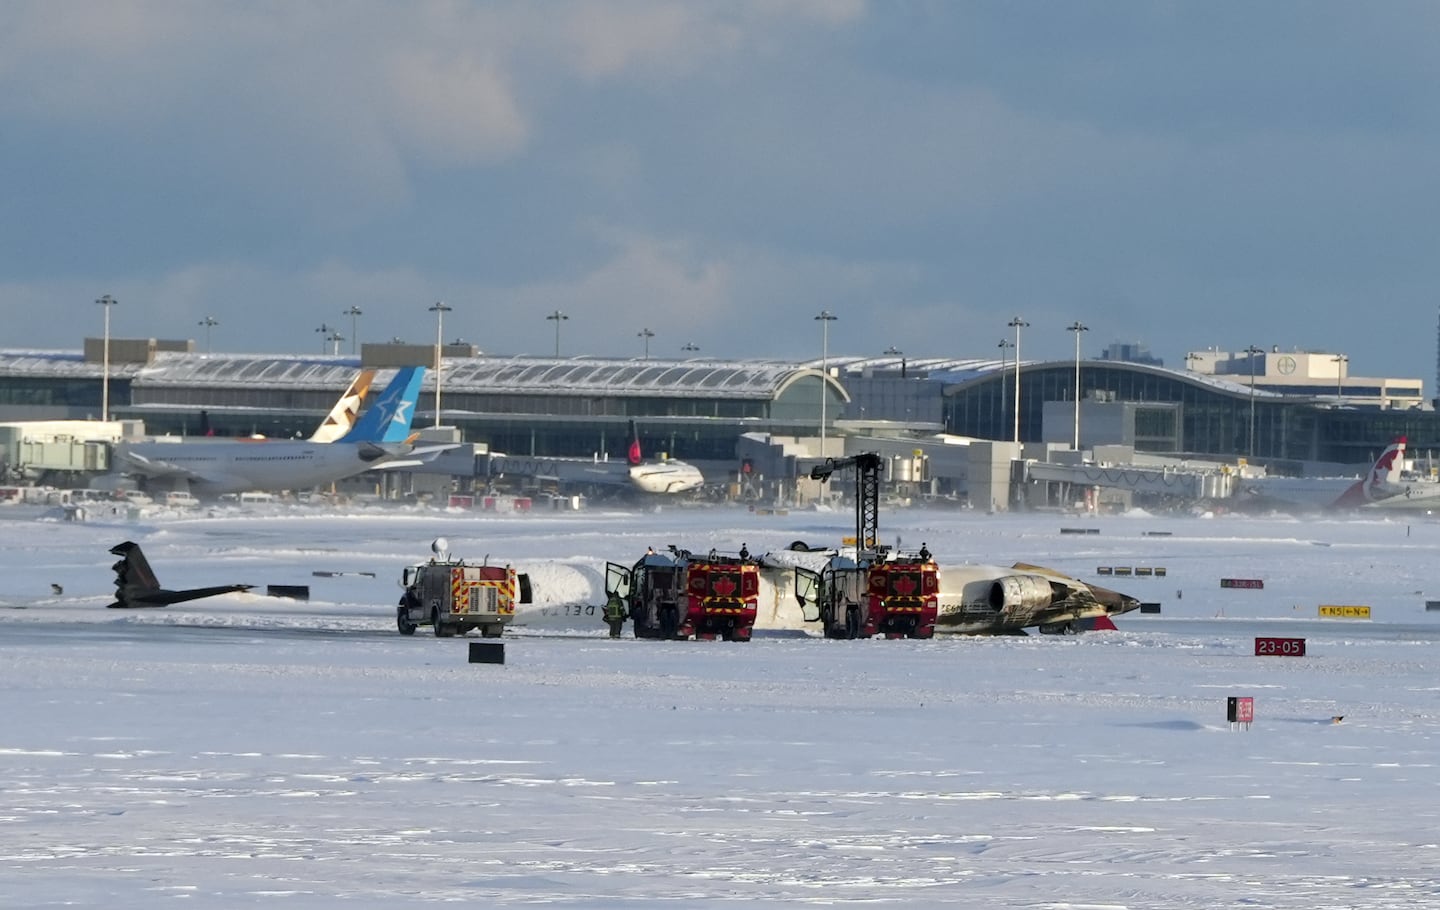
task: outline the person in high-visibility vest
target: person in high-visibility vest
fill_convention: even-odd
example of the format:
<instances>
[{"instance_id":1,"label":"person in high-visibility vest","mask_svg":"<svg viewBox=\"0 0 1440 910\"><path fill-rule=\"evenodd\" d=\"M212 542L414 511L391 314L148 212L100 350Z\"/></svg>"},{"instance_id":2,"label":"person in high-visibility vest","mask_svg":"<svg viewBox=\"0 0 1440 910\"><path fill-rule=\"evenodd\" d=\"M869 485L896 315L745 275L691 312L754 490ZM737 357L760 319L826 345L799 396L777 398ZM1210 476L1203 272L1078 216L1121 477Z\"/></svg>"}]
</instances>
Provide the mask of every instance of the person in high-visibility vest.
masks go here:
<instances>
[{"instance_id":1,"label":"person in high-visibility vest","mask_svg":"<svg viewBox=\"0 0 1440 910\"><path fill-rule=\"evenodd\" d=\"M604 620L609 626L611 638L620 638L624 622L628 616L623 601L617 593L611 593L604 608Z\"/></svg>"}]
</instances>

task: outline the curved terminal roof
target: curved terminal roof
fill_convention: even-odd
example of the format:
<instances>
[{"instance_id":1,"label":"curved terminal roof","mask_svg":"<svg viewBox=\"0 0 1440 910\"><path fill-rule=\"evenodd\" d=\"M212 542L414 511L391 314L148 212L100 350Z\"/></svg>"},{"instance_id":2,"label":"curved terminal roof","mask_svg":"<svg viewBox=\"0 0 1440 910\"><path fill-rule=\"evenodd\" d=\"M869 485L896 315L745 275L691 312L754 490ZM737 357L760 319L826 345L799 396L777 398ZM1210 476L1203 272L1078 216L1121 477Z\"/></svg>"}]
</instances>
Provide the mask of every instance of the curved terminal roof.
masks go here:
<instances>
[{"instance_id":1,"label":"curved terminal roof","mask_svg":"<svg viewBox=\"0 0 1440 910\"><path fill-rule=\"evenodd\" d=\"M805 375L821 375L791 361L621 360L583 357L559 359L516 356L508 358L483 357L446 360L444 382L446 391L496 392L573 394L577 393L698 398L774 398L792 382Z\"/></svg>"},{"instance_id":2,"label":"curved terminal roof","mask_svg":"<svg viewBox=\"0 0 1440 910\"><path fill-rule=\"evenodd\" d=\"M489 357L444 358L444 391L451 393L491 393L747 399L774 399L798 380L824 375L818 370L790 361L647 360L591 358ZM150 364L111 363L111 378L129 377L135 386L281 386L293 388L332 388L347 385L361 365L355 356L294 356L158 352ZM79 352L0 351L0 375L100 378L103 364L85 360ZM833 379L829 380L837 396L849 400L841 385ZM381 369L381 381L394 371Z\"/></svg>"},{"instance_id":3,"label":"curved terminal roof","mask_svg":"<svg viewBox=\"0 0 1440 910\"><path fill-rule=\"evenodd\" d=\"M929 379L956 386L992 377L1002 372L1013 373L1015 362L989 359L903 358L903 366L910 375L922 375ZM1129 369L1205 386L1223 392L1248 396L1252 394L1251 386L1246 382L1225 377L1117 360L1081 360L1081 366ZM829 363L847 373L861 373L867 371L881 371L898 376L902 366L902 358L897 356L878 357L852 357L830 358ZM1073 367L1074 361L1025 361L1020 364L1022 374L1035 369L1048 369L1060 366ZM1252 392L1256 398L1295 398L1276 392L1258 388Z\"/></svg>"}]
</instances>

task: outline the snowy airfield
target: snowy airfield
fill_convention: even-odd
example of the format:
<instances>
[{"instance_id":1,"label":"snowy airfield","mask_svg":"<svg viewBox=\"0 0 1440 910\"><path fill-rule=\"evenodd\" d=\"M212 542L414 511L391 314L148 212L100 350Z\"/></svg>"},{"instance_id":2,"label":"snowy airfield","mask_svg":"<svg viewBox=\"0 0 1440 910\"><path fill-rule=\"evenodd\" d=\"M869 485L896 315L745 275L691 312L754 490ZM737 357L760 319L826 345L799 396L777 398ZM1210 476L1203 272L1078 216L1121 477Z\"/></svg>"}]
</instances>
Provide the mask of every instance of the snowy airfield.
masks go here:
<instances>
[{"instance_id":1,"label":"snowy airfield","mask_svg":"<svg viewBox=\"0 0 1440 910\"><path fill-rule=\"evenodd\" d=\"M298 512L79 524L38 521L0 510L0 674L6 694L0 745L0 907L380 907L448 901L576 907L693 906L710 903L1085 908L1440 908L1440 613L1424 611L1425 599L1440 600L1440 525L1427 520L1001 516L921 510L883 512L882 535L951 562L1037 562L1163 605L1163 614L1119 617L1120 632L1073 636L838 642L775 632L748 644L609 640L585 606L596 604L605 560L631 564L648 545L761 552L801 540L831 544L852 531L849 512L763 516L722 509L484 517L415 512ZM506 632L506 665L468 665L466 640L398 636L392 618L402 566L423 559L438 535L459 555L511 563L533 575L540 600L525 627ZM308 604L243 593L156 610L110 611L112 544L136 540L167 588L228 583L311 585ZM1306 658L1253 657L1256 635L1305 637ZM1225 722L1226 696L1255 696L1257 722L1246 732ZM1370 605L1372 621L1317 619L1319 604ZM1165 578L1099 578L1097 566L1165 567ZM1263 578L1264 590L1221 590L1220 577ZM1099 534L1060 534L1061 527L1097 527Z\"/></svg>"}]
</instances>

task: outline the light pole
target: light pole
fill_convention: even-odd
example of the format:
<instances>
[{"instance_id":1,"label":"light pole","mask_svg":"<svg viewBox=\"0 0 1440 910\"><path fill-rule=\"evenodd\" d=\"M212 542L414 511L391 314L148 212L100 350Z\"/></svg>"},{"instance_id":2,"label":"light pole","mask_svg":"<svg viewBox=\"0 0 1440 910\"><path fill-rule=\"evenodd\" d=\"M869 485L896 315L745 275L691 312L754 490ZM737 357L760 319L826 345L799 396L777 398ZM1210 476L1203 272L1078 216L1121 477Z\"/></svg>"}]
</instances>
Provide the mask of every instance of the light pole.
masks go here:
<instances>
[{"instance_id":1,"label":"light pole","mask_svg":"<svg viewBox=\"0 0 1440 910\"><path fill-rule=\"evenodd\" d=\"M644 355L643 359L648 361L648 347L650 338L654 337L655 333L646 327L637 333L637 337L641 337L644 342Z\"/></svg>"},{"instance_id":2,"label":"light pole","mask_svg":"<svg viewBox=\"0 0 1440 910\"><path fill-rule=\"evenodd\" d=\"M94 301L104 308L104 322L102 378L102 421L108 421L108 390L110 331L110 308L118 303L111 295L107 294Z\"/></svg>"},{"instance_id":3,"label":"light pole","mask_svg":"<svg viewBox=\"0 0 1440 910\"><path fill-rule=\"evenodd\" d=\"M560 356L560 328L561 322L569 319L568 315L557 309L553 312L545 317L547 320L555 322L555 356L558 360Z\"/></svg>"},{"instance_id":4,"label":"light pole","mask_svg":"<svg viewBox=\"0 0 1440 910\"><path fill-rule=\"evenodd\" d=\"M221 324L213 316L208 315L202 320L198 324L206 329L206 351L207 355L212 353L211 338L211 331L212 327Z\"/></svg>"},{"instance_id":5,"label":"light pole","mask_svg":"<svg viewBox=\"0 0 1440 910\"><path fill-rule=\"evenodd\" d=\"M454 309L439 300L427 310L436 313L437 319L437 329L434 364L436 389L435 394L435 410L434 427L440 427L441 403L441 384L442 380L441 367L443 328L443 314Z\"/></svg>"},{"instance_id":6,"label":"light pole","mask_svg":"<svg viewBox=\"0 0 1440 910\"><path fill-rule=\"evenodd\" d=\"M325 353L326 346L329 342L329 336L334 330L327 324L322 322L321 326L317 327L314 331L322 335L322 354Z\"/></svg>"},{"instance_id":7,"label":"light pole","mask_svg":"<svg viewBox=\"0 0 1440 910\"><path fill-rule=\"evenodd\" d=\"M1263 354L1264 350L1252 344L1245 351L1249 356L1250 379L1248 449L1248 457L1254 459L1255 438L1255 358L1257 354Z\"/></svg>"},{"instance_id":8,"label":"light pole","mask_svg":"<svg viewBox=\"0 0 1440 910\"><path fill-rule=\"evenodd\" d=\"M1017 314L1007 325L1015 329L1015 346L1016 353L1014 387L1014 429L1013 442L1018 445L1019 441L1020 409L1020 365L1021 343L1021 329L1030 325Z\"/></svg>"},{"instance_id":9,"label":"light pole","mask_svg":"<svg viewBox=\"0 0 1440 910\"><path fill-rule=\"evenodd\" d=\"M692 342L688 342L680 348L683 352L692 353L700 351L700 347Z\"/></svg>"},{"instance_id":10,"label":"light pole","mask_svg":"<svg viewBox=\"0 0 1440 910\"><path fill-rule=\"evenodd\" d=\"M1338 354L1331 358L1337 365L1337 404L1342 400L1343 392L1343 383L1345 366L1348 361L1348 356L1343 354Z\"/></svg>"},{"instance_id":11,"label":"light pole","mask_svg":"<svg viewBox=\"0 0 1440 910\"><path fill-rule=\"evenodd\" d=\"M834 321L838 318L827 310L822 310L814 319L822 322L822 377L820 387L820 457L825 458L826 419L828 384L828 327L830 322Z\"/></svg>"},{"instance_id":12,"label":"light pole","mask_svg":"<svg viewBox=\"0 0 1440 910\"><path fill-rule=\"evenodd\" d=\"M358 317L363 314L363 310L357 305L353 305L342 312L342 315L350 315L352 323L352 333L351 337L352 345L352 355L356 354L356 350L358 343Z\"/></svg>"},{"instance_id":13,"label":"light pole","mask_svg":"<svg viewBox=\"0 0 1440 910\"><path fill-rule=\"evenodd\" d=\"M1001 406L999 418L1003 422L1008 389L1006 379L1006 373L1008 369L1008 362L1007 349L1013 347L1013 342L1002 338L998 344L998 348L1001 350L1002 358L1001 385Z\"/></svg>"},{"instance_id":14,"label":"light pole","mask_svg":"<svg viewBox=\"0 0 1440 910\"><path fill-rule=\"evenodd\" d=\"M1088 331L1088 327L1077 321L1066 329L1074 333L1075 343L1074 437L1073 450L1079 452L1080 426L1080 397L1081 393L1080 370L1080 341L1082 332Z\"/></svg>"},{"instance_id":15,"label":"light pole","mask_svg":"<svg viewBox=\"0 0 1440 910\"><path fill-rule=\"evenodd\" d=\"M344 336L339 333L337 329L333 329L327 338L332 344L331 355L338 356L339 343L344 340Z\"/></svg>"}]
</instances>

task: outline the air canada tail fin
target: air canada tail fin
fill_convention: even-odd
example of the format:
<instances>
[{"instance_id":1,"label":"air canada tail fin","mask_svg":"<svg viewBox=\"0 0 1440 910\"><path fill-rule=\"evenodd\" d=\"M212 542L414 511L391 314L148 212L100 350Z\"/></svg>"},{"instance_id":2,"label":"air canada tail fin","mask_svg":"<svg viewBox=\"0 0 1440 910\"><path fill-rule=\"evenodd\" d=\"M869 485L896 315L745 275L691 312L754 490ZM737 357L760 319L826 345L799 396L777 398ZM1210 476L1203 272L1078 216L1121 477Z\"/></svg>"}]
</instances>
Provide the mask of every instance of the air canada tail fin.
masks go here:
<instances>
[{"instance_id":1,"label":"air canada tail fin","mask_svg":"<svg viewBox=\"0 0 1440 910\"><path fill-rule=\"evenodd\" d=\"M425 367L402 367L380 395L365 411L351 429L336 441L344 442L403 443L411 432L411 425Z\"/></svg>"},{"instance_id":2,"label":"air canada tail fin","mask_svg":"<svg viewBox=\"0 0 1440 910\"><path fill-rule=\"evenodd\" d=\"M352 429L358 416L364 398L368 392L376 372L373 368L360 371L309 439L314 442L325 443L337 441Z\"/></svg>"},{"instance_id":3,"label":"air canada tail fin","mask_svg":"<svg viewBox=\"0 0 1440 910\"><path fill-rule=\"evenodd\" d=\"M1392 495L1400 480L1407 441L1406 437L1401 436L1389 445L1381 454L1365 477L1348 488L1333 505L1342 508L1354 508Z\"/></svg>"},{"instance_id":4,"label":"air canada tail fin","mask_svg":"<svg viewBox=\"0 0 1440 910\"><path fill-rule=\"evenodd\" d=\"M630 430L631 440L627 454L627 461L632 466L641 465L643 458L636 422L632 419L630 422Z\"/></svg>"}]
</instances>

